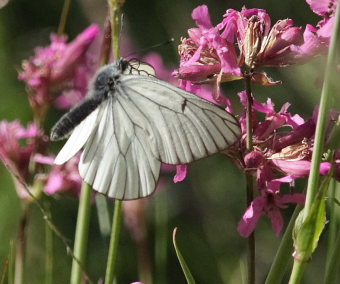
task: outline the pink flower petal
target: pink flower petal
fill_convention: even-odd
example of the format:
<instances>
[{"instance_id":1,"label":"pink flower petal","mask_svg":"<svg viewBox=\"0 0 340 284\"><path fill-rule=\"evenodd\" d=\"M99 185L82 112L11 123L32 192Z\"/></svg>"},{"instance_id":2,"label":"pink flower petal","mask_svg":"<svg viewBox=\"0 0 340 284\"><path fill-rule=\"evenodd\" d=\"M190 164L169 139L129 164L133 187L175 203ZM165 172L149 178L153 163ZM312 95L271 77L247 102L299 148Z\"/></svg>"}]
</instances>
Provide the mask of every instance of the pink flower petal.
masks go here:
<instances>
[{"instance_id":1,"label":"pink flower petal","mask_svg":"<svg viewBox=\"0 0 340 284\"><path fill-rule=\"evenodd\" d=\"M42 164L53 165L54 163L55 157L53 156L50 157L39 154L35 154L33 160L36 162Z\"/></svg>"},{"instance_id":2,"label":"pink flower petal","mask_svg":"<svg viewBox=\"0 0 340 284\"><path fill-rule=\"evenodd\" d=\"M296 177L305 177L309 174L311 162L306 160L291 161L285 160L276 159L272 159L271 162L282 171L287 174Z\"/></svg>"},{"instance_id":3,"label":"pink flower petal","mask_svg":"<svg viewBox=\"0 0 340 284\"><path fill-rule=\"evenodd\" d=\"M283 227L283 218L281 213L279 209L275 208L274 209L268 212L268 217L269 217L271 221L272 227L277 237L280 233Z\"/></svg>"},{"instance_id":4,"label":"pink flower petal","mask_svg":"<svg viewBox=\"0 0 340 284\"><path fill-rule=\"evenodd\" d=\"M177 165L176 168L176 174L173 180L174 182L175 183L183 181L186 177L187 173L187 165Z\"/></svg>"},{"instance_id":5,"label":"pink flower petal","mask_svg":"<svg viewBox=\"0 0 340 284\"><path fill-rule=\"evenodd\" d=\"M197 26L202 29L209 29L213 27L213 25L212 25L209 13L208 8L206 5L202 5L200 6L199 6L193 10L192 15L193 20L195 20Z\"/></svg>"},{"instance_id":6,"label":"pink flower petal","mask_svg":"<svg viewBox=\"0 0 340 284\"><path fill-rule=\"evenodd\" d=\"M237 229L241 236L244 237L249 237L249 236L254 230L258 222L260 217L264 214L263 210L265 202L265 200L261 197L257 197L251 204L247 209L245 213L239 223Z\"/></svg>"}]
</instances>

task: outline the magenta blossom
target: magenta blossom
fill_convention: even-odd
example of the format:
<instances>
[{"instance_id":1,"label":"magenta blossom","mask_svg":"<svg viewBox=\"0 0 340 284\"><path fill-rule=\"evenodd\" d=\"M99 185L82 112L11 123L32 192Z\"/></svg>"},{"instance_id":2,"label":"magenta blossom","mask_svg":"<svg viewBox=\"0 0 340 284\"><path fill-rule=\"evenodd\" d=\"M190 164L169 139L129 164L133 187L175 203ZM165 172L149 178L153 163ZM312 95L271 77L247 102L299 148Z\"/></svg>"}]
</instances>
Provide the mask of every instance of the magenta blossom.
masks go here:
<instances>
[{"instance_id":1,"label":"magenta blossom","mask_svg":"<svg viewBox=\"0 0 340 284\"><path fill-rule=\"evenodd\" d=\"M306 0L313 12L320 16L324 17L323 18L317 25L319 29L317 31L317 35L323 38L324 38L328 43L331 36L332 31L334 23L334 17L337 6L339 1L337 0L320 0L316 1L310 0Z\"/></svg>"},{"instance_id":2,"label":"magenta blossom","mask_svg":"<svg viewBox=\"0 0 340 284\"><path fill-rule=\"evenodd\" d=\"M254 150L243 157L243 166L247 173L256 176L257 187L260 196L255 199L247 210L239 225L239 230L242 236L248 236L254 229L260 217L266 215L271 219L274 231L278 234L281 230L283 225L280 210L285 208L287 203L297 203L302 204L304 195L299 193L294 193L287 195L282 195L279 191L280 183L292 183L296 178L307 178L310 172L316 122L318 113L316 109L312 118L305 120L297 115L293 115L288 112L289 104L285 104L278 112L275 111L274 105L269 98L266 103L261 103L253 98L253 140ZM246 124L244 112L240 119L243 137L238 146L235 146L243 152L246 148L245 144ZM335 156L334 178L339 180L340 176L340 149ZM320 175L328 175L331 168L331 162L322 162L320 165ZM242 105L246 106L246 96L244 92L239 93ZM330 115L331 120L338 116L338 112L332 111ZM264 120L258 118L258 113L265 114Z\"/></svg>"},{"instance_id":3,"label":"magenta blossom","mask_svg":"<svg viewBox=\"0 0 340 284\"><path fill-rule=\"evenodd\" d=\"M242 237L248 237L254 230L261 216L265 215L269 217L271 221L273 229L276 235L279 235L283 227L283 220L282 215L280 211L288 206L289 203L304 204L305 199L305 195L298 193L281 195L279 192L281 183L289 183L294 180L288 176L280 179L274 179L269 182L266 190L261 191L261 195L252 201L250 206L247 209L240 222L239 221L238 230Z\"/></svg>"},{"instance_id":4,"label":"magenta blossom","mask_svg":"<svg viewBox=\"0 0 340 284\"><path fill-rule=\"evenodd\" d=\"M206 5L202 5L193 10L192 17L195 21L198 28L193 28L188 30L189 38L184 38L179 48L179 52L181 59L180 68L173 73L176 77L187 80L199 82L199 81L216 80L219 75L225 76L219 80L226 81L233 80L242 78L241 70L239 66L236 52L232 42L230 42L220 34L218 28L212 25L207 6Z\"/></svg>"},{"instance_id":5,"label":"magenta blossom","mask_svg":"<svg viewBox=\"0 0 340 284\"><path fill-rule=\"evenodd\" d=\"M212 25L207 6L203 5L193 10L192 16L198 27L187 30L189 37L183 39L179 49L181 59L180 68L173 73L178 78L192 81L197 83L214 82L218 83L228 81L242 79L250 71L252 81L263 85L273 85L281 82L273 82L265 73L256 71L259 66L286 66L307 61L319 53L324 42L309 25L304 33L300 27L296 27L291 19L281 20L272 25L269 15L263 9L249 9L243 8L240 12L232 9L227 10L221 23L215 26Z\"/></svg>"},{"instance_id":6,"label":"magenta blossom","mask_svg":"<svg viewBox=\"0 0 340 284\"><path fill-rule=\"evenodd\" d=\"M50 165L52 170L47 174L40 174L39 178L45 182L44 191L47 195L51 195L64 192L70 193L78 197L80 192L82 181L78 171L78 166L80 158L80 154L75 156L65 163L61 165L55 165L54 162L55 157L49 156L44 156L40 154L35 154L34 159L35 163Z\"/></svg>"},{"instance_id":7,"label":"magenta blossom","mask_svg":"<svg viewBox=\"0 0 340 284\"><path fill-rule=\"evenodd\" d=\"M299 63L303 63L319 53L319 45L323 42L316 35L304 36L301 27L295 27L292 19L279 20L272 26L270 18L266 11L261 9L248 9L244 8L239 12L229 8L226 13L222 22L219 27L225 32L232 35L232 31L236 37L240 53L240 61L244 62L245 66L250 69L255 69L261 66L286 66ZM307 44L314 38L313 45ZM307 27L306 30L309 32L311 28Z\"/></svg>"},{"instance_id":8,"label":"magenta blossom","mask_svg":"<svg viewBox=\"0 0 340 284\"><path fill-rule=\"evenodd\" d=\"M42 136L43 131L34 124L29 124L26 129L17 121L10 122L4 121L0 121L0 158L7 168L15 181L17 192L20 198L25 199L29 198L25 185L32 179L29 167L33 154L39 150L44 150L46 146L46 137Z\"/></svg>"},{"instance_id":9,"label":"magenta blossom","mask_svg":"<svg viewBox=\"0 0 340 284\"><path fill-rule=\"evenodd\" d=\"M87 53L89 47L99 33L99 27L96 25L92 25L85 30L75 39L71 43L66 43L66 36L51 35L51 42L50 46L36 48L34 57L22 62L22 70L19 75L19 79L25 81L30 90L29 100L32 107L36 112L39 117L43 116L46 111L46 109L53 100L52 94L59 91L65 90L65 92L57 101L58 107L68 107L77 100L85 95L87 85L88 77L93 75L93 68L91 65L91 59Z\"/></svg>"}]
</instances>

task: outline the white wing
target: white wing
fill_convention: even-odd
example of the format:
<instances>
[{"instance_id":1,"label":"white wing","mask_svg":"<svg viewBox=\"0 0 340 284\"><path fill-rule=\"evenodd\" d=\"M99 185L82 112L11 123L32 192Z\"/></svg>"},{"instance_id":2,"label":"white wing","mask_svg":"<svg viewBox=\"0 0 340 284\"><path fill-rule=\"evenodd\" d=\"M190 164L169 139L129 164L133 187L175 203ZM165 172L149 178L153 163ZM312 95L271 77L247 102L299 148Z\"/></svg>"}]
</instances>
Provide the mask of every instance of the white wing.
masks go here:
<instances>
[{"instance_id":1,"label":"white wing","mask_svg":"<svg viewBox=\"0 0 340 284\"><path fill-rule=\"evenodd\" d=\"M159 177L160 165L160 161L155 159L148 145L149 144L146 132L134 123L116 98L111 97L100 106L103 110L102 119L96 127L88 141L83 152L79 166L80 174L85 182L92 185L94 189L113 198L120 199L134 199L150 195L154 190Z\"/></svg>"},{"instance_id":2,"label":"white wing","mask_svg":"<svg viewBox=\"0 0 340 284\"><path fill-rule=\"evenodd\" d=\"M154 68L150 64L136 60L129 60L129 63L127 68L124 72L125 76L126 74L131 75L137 75L152 76L156 76L156 72Z\"/></svg>"},{"instance_id":3,"label":"white wing","mask_svg":"<svg viewBox=\"0 0 340 284\"><path fill-rule=\"evenodd\" d=\"M240 128L239 124L235 118L224 110L213 104L192 94L171 85L165 82L152 77L142 76L126 75L122 79L117 91L117 100L129 110L131 119L143 129L149 133L150 142L150 146L155 157L162 162L170 164L182 164L191 162L225 149L236 142L240 136Z\"/></svg>"},{"instance_id":4,"label":"white wing","mask_svg":"<svg viewBox=\"0 0 340 284\"><path fill-rule=\"evenodd\" d=\"M54 163L59 165L64 163L74 156L85 144L92 132L96 125L99 111L99 108L95 110L75 128L65 144L55 159Z\"/></svg>"},{"instance_id":5,"label":"white wing","mask_svg":"<svg viewBox=\"0 0 340 284\"><path fill-rule=\"evenodd\" d=\"M87 140L79 166L80 176L96 190L112 198L121 199L134 199L150 195L155 189L159 174L161 162L172 164L184 164L204 157L224 149L234 143L240 135L240 128L235 118L223 110L207 101L152 77L137 75L123 75L117 87L116 92L103 102L94 115L96 119L87 117L82 124L77 127L58 156L58 161L65 161L78 151ZM90 127L86 132L86 124ZM79 136L84 133L84 137Z\"/></svg>"}]
</instances>

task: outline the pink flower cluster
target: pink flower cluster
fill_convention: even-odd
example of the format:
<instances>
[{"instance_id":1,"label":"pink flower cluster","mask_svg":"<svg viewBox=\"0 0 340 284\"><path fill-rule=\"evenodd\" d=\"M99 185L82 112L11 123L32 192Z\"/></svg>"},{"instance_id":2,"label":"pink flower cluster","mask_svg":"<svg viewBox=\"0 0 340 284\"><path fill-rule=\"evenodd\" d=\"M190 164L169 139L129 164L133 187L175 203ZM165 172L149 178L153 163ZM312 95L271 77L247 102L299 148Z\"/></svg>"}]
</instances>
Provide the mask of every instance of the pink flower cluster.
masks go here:
<instances>
[{"instance_id":1,"label":"pink flower cluster","mask_svg":"<svg viewBox=\"0 0 340 284\"><path fill-rule=\"evenodd\" d=\"M270 85L278 83L270 80L264 72L257 71L258 67L269 66L286 66L304 62L314 57L327 47L327 37L319 35L317 29L311 25L307 25L304 32L301 27L296 27L291 19L280 20L272 25L270 17L264 9L249 9L243 8L240 12L232 9L227 10L221 23L215 26L211 22L207 6L203 5L196 8L192 13L192 17L196 23L197 27L188 30L188 38L183 38L179 50L181 60L179 69L174 72L175 77L197 83L212 82L224 82L241 79L250 72L252 73L252 81L264 85Z\"/></svg>"},{"instance_id":2,"label":"pink flower cluster","mask_svg":"<svg viewBox=\"0 0 340 284\"><path fill-rule=\"evenodd\" d=\"M71 43L66 43L66 36L51 35L51 44L46 47L36 47L35 55L28 60L23 61L22 70L19 75L19 79L25 81L28 88L28 97L35 116L36 123L41 124L52 102L59 108L69 108L86 95L88 82L94 71L94 62L88 50L100 32L98 25L92 25L80 33ZM31 200L31 194L37 196L41 193L36 190L41 190L39 184L43 183L43 191L47 194L53 194L66 191L78 195L81 184L81 179L78 172L77 165L80 157L75 157L62 166L53 165L54 156L48 156L48 138L37 124L29 124L26 130L18 121L11 122L0 121L0 158L10 171L14 179L19 197L25 200Z\"/></svg>"},{"instance_id":3,"label":"pink flower cluster","mask_svg":"<svg viewBox=\"0 0 340 284\"><path fill-rule=\"evenodd\" d=\"M22 70L19 75L19 79L25 81L29 89L29 100L32 107L39 117L43 117L49 105L54 101L58 108L68 108L80 101L81 98L85 96L87 89L87 84L94 71L93 67L92 59L87 51L95 39L98 35L100 31L98 25L91 25L74 39L71 43L66 43L66 36L51 35L51 44L46 47L38 47L35 51L35 56L22 62ZM55 101L53 94L60 96Z\"/></svg>"},{"instance_id":4,"label":"pink flower cluster","mask_svg":"<svg viewBox=\"0 0 340 284\"><path fill-rule=\"evenodd\" d=\"M259 67L272 66L280 67L307 62L314 57L327 50L331 33L335 5L337 1L308 1L312 9L324 18L316 27L308 24L304 30L300 27L296 27L291 19L281 20L272 25L269 15L263 9L249 9L243 8L240 12L232 9L227 10L221 23L215 26L211 22L207 6L203 5L196 8L192 13L192 17L196 23L197 28L188 29L189 38L183 38L179 48L180 60L180 67L172 74L178 78L182 79L181 87L211 101L232 112L232 107L229 100L219 94L219 90L207 93L202 92L202 83L214 83L218 86L222 82L251 78L252 82L266 86L278 83L271 81L263 71L259 71ZM248 153L246 149L246 111L239 117L243 135L241 141L226 153L238 165L248 174L256 176L258 195L249 205L238 226L238 231L242 236L247 237L253 232L260 217L265 215L270 218L274 232L278 235L283 227L283 219L280 211L287 207L289 203L304 204L305 194L288 192L281 188L281 184L287 184L293 187L295 179L309 176L317 113L310 119L306 121L298 115L293 115L288 112L290 104L286 103L277 113L274 108L274 103L269 99L264 103L260 103L253 96L252 100L253 140L254 150ZM328 174L332 164L323 161L320 170L320 174ZM187 167L182 165L177 171L181 181L185 178ZM247 95L244 91L239 93L240 100L243 106L247 108ZM340 176L338 164L334 174L336 179ZM247 153L240 156L239 153Z\"/></svg>"},{"instance_id":5,"label":"pink flower cluster","mask_svg":"<svg viewBox=\"0 0 340 284\"><path fill-rule=\"evenodd\" d=\"M24 200L32 200L32 195L36 196L40 194L35 187L36 183L44 182L43 191L47 194L53 194L68 190L78 195L81 184L81 179L78 172L77 166L79 161L79 157L75 157L60 167L53 164L54 157L44 157L41 153L47 153L48 143L48 137L43 134L43 130L34 124L29 124L26 129L17 121L12 122L0 121L0 159L8 169L12 176L16 186L18 196ZM44 164L51 165L51 171L47 175Z\"/></svg>"}]
</instances>

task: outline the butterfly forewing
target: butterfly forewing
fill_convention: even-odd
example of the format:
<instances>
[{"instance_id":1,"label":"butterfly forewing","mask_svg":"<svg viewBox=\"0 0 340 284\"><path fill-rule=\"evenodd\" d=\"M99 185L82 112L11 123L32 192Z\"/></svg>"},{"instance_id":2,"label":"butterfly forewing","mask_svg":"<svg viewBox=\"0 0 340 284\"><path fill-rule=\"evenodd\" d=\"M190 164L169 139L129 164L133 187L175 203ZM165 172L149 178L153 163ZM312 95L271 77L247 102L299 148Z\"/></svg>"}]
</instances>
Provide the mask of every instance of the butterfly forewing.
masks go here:
<instances>
[{"instance_id":1,"label":"butterfly forewing","mask_svg":"<svg viewBox=\"0 0 340 284\"><path fill-rule=\"evenodd\" d=\"M153 130L153 138L156 142L156 147L152 147L154 155L162 162L170 164L182 164L191 162L225 149L229 146L236 142L240 134L240 128L238 123L235 118L224 110L209 102L196 96L157 79L143 76L135 76L131 75L123 78L120 85L117 90L119 98L123 97L136 109L143 115L145 121L149 122L148 128Z\"/></svg>"},{"instance_id":2,"label":"butterfly forewing","mask_svg":"<svg viewBox=\"0 0 340 284\"><path fill-rule=\"evenodd\" d=\"M58 154L54 162L59 165L64 163L74 156L78 152L80 151L87 141L96 125L98 122L98 115L100 112L100 108L97 108L78 125L73 131L71 135L61 150Z\"/></svg>"},{"instance_id":3,"label":"butterfly forewing","mask_svg":"<svg viewBox=\"0 0 340 284\"><path fill-rule=\"evenodd\" d=\"M131 75L135 75L152 76L156 76L156 72L154 68L150 64L134 59L130 60L127 68L124 72L124 74Z\"/></svg>"}]
</instances>

